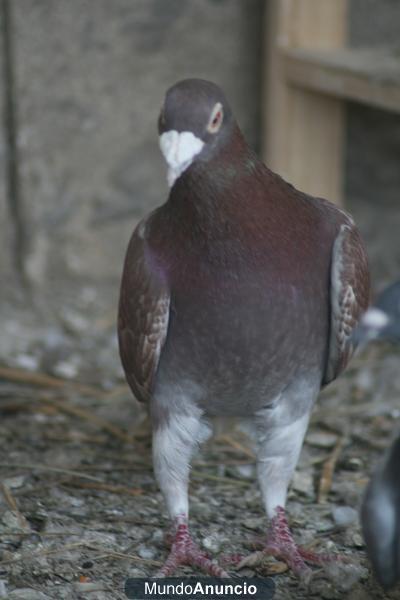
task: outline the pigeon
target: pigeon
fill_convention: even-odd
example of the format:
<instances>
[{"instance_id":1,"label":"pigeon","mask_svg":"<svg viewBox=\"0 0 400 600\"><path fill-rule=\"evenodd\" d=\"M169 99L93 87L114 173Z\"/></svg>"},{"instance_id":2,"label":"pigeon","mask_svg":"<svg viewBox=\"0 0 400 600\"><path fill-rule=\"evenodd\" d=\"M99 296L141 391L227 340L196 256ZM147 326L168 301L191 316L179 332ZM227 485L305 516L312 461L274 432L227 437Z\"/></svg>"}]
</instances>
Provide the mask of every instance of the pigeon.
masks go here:
<instances>
[{"instance_id":1,"label":"pigeon","mask_svg":"<svg viewBox=\"0 0 400 600\"><path fill-rule=\"evenodd\" d=\"M368 485L363 499L361 511L361 521L367 552L378 580L384 588L391 588L400 578L400 436L398 436L386 453L383 459L376 469ZM375 304L363 315L358 326L353 333L354 342L362 347L372 340L388 341L400 344L400 280L385 289L378 298Z\"/></svg>"},{"instance_id":2,"label":"pigeon","mask_svg":"<svg viewBox=\"0 0 400 600\"><path fill-rule=\"evenodd\" d=\"M189 527L188 483L191 459L199 444L209 437L214 417L232 417L251 428L255 439L258 478L269 525L263 550L257 554L260 560L268 554L281 557L299 578L309 579L312 570L305 562L318 563L319 557L296 545L285 512L287 491L298 460L312 409L320 389L341 374L354 350L350 334L369 304L369 272L365 248L351 216L330 202L301 193L265 166L246 142L223 91L216 84L200 79L187 79L174 84L167 92L158 119L159 144L167 165L169 195L165 203L145 217L137 226L128 245L121 282L118 323L119 350L126 378L136 398L147 405L152 425L153 469L172 521L169 555L156 576L169 577L182 565L190 565L214 576L228 576L228 572L203 552L193 539ZM242 559L237 567L253 563L255 555Z\"/></svg>"}]
</instances>

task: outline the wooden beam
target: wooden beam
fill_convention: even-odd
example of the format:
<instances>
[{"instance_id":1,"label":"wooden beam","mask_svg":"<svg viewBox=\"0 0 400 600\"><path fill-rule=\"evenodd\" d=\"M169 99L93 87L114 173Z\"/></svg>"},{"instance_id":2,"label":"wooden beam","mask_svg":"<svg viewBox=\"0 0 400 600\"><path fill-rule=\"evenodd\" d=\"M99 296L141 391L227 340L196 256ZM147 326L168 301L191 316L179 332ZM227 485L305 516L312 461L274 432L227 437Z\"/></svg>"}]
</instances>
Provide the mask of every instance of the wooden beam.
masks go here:
<instances>
[{"instance_id":1,"label":"wooden beam","mask_svg":"<svg viewBox=\"0 0 400 600\"><path fill-rule=\"evenodd\" d=\"M285 52L295 48L322 49L338 48L344 45L346 37L347 0L268 0L266 15L266 60L267 70L264 89L264 103L265 107L263 133L264 158L269 166L300 189L311 194L322 196L339 203L342 199L342 174L344 119L344 107L341 101L313 91L301 89L289 83L286 72Z\"/></svg>"},{"instance_id":2,"label":"wooden beam","mask_svg":"<svg viewBox=\"0 0 400 600\"><path fill-rule=\"evenodd\" d=\"M329 95L344 99L356 101L388 110L400 112L400 63L399 58L386 49L345 49L324 51L295 48L284 49L284 64L285 74L288 82L304 89Z\"/></svg>"}]
</instances>

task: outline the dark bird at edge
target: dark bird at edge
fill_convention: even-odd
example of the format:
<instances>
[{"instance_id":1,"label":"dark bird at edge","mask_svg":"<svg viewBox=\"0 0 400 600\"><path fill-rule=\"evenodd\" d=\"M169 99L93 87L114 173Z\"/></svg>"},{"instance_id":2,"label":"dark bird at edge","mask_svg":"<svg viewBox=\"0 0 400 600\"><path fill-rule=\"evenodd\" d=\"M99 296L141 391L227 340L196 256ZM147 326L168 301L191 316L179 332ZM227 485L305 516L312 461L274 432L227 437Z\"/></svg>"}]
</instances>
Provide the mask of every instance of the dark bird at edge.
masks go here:
<instances>
[{"instance_id":1,"label":"dark bird at edge","mask_svg":"<svg viewBox=\"0 0 400 600\"><path fill-rule=\"evenodd\" d=\"M368 555L373 566L377 578L384 588L391 588L400 578L400 436L399 435L386 453L383 459L375 470L367 487L363 500L361 512L361 522ZM400 280L387 287L379 296L376 302L363 316L353 335L354 341L362 346L373 340L400 343Z\"/></svg>"}]
</instances>

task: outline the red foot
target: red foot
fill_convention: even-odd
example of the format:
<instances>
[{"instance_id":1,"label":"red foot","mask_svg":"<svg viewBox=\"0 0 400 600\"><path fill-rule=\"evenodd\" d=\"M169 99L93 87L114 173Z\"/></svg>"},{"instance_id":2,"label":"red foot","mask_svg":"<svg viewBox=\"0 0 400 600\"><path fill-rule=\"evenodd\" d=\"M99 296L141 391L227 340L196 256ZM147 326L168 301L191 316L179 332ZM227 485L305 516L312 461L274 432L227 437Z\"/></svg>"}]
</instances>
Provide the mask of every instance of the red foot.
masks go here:
<instances>
[{"instance_id":1,"label":"red foot","mask_svg":"<svg viewBox=\"0 0 400 600\"><path fill-rule=\"evenodd\" d=\"M275 516L271 521L267 537L267 541L262 550L240 559L237 555L234 561L238 568L246 566L256 566L262 563L265 556L270 555L282 559L288 566L298 577L307 582L310 578L312 573L311 569L307 566L305 561L318 566L334 561L341 560L340 556L325 554L318 554L300 547L295 542L289 528L286 517L284 508L277 507Z\"/></svg>"},{"instance_id":2,"label":"red foot","mask_svg":"<svg viewBox=\"0 0 400 600\"><path fill-rule=\"evenodd\" d=\"M170 577L178 567L182 565L188 565L199 568L210 576L217 577L229 577L228 573L217 564L210 559L208 555L199 548L192 539L189 532L187 521L185 517L177 517L175 524L175 533L172 537L172 543L170 553L162 568L157 572L156 577Z\"/></svg>"}]
</instances>

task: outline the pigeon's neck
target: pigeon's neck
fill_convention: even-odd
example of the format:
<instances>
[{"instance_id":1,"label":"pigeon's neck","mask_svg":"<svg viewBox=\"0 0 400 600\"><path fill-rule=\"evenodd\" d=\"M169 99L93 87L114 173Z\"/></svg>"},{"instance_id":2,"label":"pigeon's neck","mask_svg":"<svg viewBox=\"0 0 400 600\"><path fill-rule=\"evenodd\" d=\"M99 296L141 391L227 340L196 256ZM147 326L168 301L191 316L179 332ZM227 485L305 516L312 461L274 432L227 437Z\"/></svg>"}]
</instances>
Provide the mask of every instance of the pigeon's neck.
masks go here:
<instances>
[{"instance_id":1,"label":"pigeon's neck","mask_svg":"<svg viewBox=\"0 0 400 600\"><path fill-rule=\"evenodd\" d=\"M181 222L196 222L201 228L201 223L208 229L215 223L221 220L226 220L232 212L238 215L242 212L248 211L251 200L250 195L242 192L257 178L257 172L265 168L256 155L248 146L239 128L235 125L229 139L209 157L195 161L179 178L172 187L168 202L170 209Z\"/></svg>"}]
</instances>

